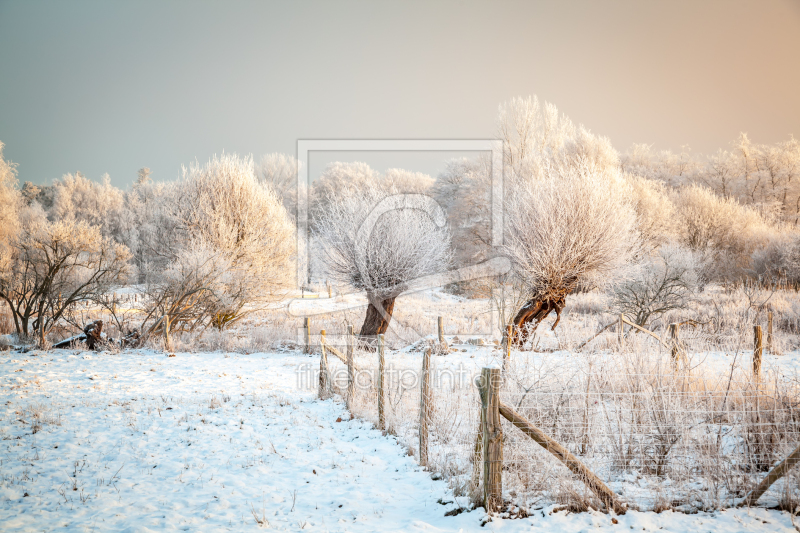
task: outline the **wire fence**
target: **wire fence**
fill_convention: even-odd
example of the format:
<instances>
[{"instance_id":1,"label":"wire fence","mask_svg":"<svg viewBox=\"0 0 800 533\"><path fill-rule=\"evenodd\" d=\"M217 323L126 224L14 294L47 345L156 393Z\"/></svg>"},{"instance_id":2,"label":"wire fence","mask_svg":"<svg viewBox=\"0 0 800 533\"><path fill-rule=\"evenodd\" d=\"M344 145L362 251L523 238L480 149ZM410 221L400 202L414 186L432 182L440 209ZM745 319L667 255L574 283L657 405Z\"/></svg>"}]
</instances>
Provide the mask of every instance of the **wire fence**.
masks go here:
<instances>
[{"instance_id":1,"label":"wire fence","mask_svg":"<svg viewBox=\"0 0 800 533\"><path fill-rule=\"evenodd\" d=\"M624 365L605 365L589 368L562 367L561 371L538 377L527 387L509 379L501 391L501 399L584 462L595 474L635 507L658 510L664 508L711 509L733 506L760 482L765 474L800 444L800 390L797 383L774 373L765 373L757 380L743 368L733 368L726 374L674 371L669 364L647 361L642 356ZM506 462L513 465L504 488L530 503L541 499L541 487L556 487L549 492L552 499L573 507L585 507L591 499L573 484L566 483L548 455L508 423L504 430ZM790 477L772 491L772 505L779 505L782 499L793 499L797 486Z\"/></svg>"},{"instance_id":2,"label":"wire fence","mask_svg":"<svg viewBox=\"0 0 800 533\"><path fill-rule=\"evenodd\" d=\"M623 350L589 354L513 352L508 360L504 349L497 349L489 362L502 368L498 402L509 407L574 457L631 508L653 510L675 509L685 511L720 509L737 505L781 461L800 445L800 382L767 365L756 375L749 357L740 354L716 364L675 362L667 349L645 351ZM461 504L480 503L484 486L484 440L482 436L481 399L474 382L481 365L463 366L463 358L446 357L454 349L445 342L430 341L413 350L384 353L383 417L379 411L379 354L375 347L353 343L353 374L347 372L347 354L327 358L332 392L347 397L349 375L356 381L348 402L352 413L393 435L436 477L444 478ZM555 454L503 418L500 425L502 433L500 509L513 514L554 503L576 511L604 507L603 501ZM759 504L794 509L800 502L800 476L792 471L768 491ZM428 388L423 388L423 367L427 358Z\"/></svg>"}]
</instances>

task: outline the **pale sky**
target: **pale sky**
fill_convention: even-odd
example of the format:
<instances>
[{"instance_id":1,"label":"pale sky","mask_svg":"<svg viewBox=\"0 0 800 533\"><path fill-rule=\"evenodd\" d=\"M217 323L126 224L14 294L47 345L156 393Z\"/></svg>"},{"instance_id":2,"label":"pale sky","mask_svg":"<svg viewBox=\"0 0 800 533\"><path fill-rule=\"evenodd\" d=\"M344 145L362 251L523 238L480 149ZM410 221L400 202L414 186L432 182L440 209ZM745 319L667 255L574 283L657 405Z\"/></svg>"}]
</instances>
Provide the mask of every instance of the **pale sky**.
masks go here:
<instances>
[{"instance_id":1,"label":"pale sky","mask_svg":"<svg viewBox=\"0 0 800 533\"><path fill-rule=\"evenodd\" d=\"M140 167L149 166L156 180L177 178L181 165L225 151L259 156L272 152L296 153L296 139L483 139L493 137L498 104L515 96L534 94L555 104L574 121L610 138L620 151L638 141L676 150L685 144L701 154L725 147L743 130L757 143L772 143L800 135L800 0L485 2L257 2L139 1L135 2L0 0L0 140L6 144L5 156L19 164L19 180L46 184L68 172L80 171L94 180L107 172L118 187L131 183ZM435 173L440 164L423 157L410 169Z\"/></svg>"}]
</instances>

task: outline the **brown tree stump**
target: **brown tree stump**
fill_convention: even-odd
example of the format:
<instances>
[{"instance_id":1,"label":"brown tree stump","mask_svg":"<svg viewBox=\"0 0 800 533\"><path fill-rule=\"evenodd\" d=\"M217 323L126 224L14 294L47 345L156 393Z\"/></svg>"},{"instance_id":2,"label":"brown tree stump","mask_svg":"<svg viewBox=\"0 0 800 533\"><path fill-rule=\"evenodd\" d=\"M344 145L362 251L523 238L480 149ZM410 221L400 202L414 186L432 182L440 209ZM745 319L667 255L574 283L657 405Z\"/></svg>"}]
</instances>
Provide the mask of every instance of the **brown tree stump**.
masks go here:
<instances>
[{"instance_id":1,"label":"brown tree stump","mask_svg":"<svg viewBox=\"0 0 800 533\"><path fill-rule=\"evenodd\" d=\"M103 320L96 320L86 325L83 330L86 337L85 341L89 350L96 350L103 344L103 340L101 336L103 327Z\"/></svg>"}]
</instances>

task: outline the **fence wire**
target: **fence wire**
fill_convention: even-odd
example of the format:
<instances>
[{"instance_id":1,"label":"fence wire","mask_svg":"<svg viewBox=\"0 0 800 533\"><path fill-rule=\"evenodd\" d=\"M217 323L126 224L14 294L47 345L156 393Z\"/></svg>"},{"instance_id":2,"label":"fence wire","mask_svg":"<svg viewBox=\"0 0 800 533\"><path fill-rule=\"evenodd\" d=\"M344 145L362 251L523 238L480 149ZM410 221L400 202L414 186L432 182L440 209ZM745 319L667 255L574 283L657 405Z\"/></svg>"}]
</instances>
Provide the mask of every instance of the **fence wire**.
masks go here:
<instances>
[{"instance_id":1,"label":"fence wire","mask_svg":"<svg viewBox=\"0 0 800 533\"><path fill-rule=\"evenodd\" d=\"M646 510L676 509L685 511L717 509L734 506L779 462L800 445L800 383L767 368L756 380L747 361L711 368L682 364L676 367L666 353L654 354L607 354L604 358L567 355L517 354L506 366L499 399L570 451L631 507ZM441 378L456 361L445 356L432 356L428 424L428 470L446 480L456 497L463 497L463 503L480 500L482 472L479 435L480 399L472 378L481 370L476 364L462 379ZM553 502L577 511L600 506L594 497L557 459L503 419L503 499L509 505L529 509ZM386 351L385 404L386 432L394 435L419 460L420 367L422 353L401 353ZM352 406L353 414L377 424L377 353L356 349L354 360L359 369ZM793 509L800 501L800 476L795 472L776 483L759 504ZM346 373L339 359L328 357L337 393L345 394Z\"/></svg>"},{"instance_id":2,"label":"fence wire","mask_svg":"<svg viewBox=\"0 0 800 533\"><path fill-rule=\"evenodd\" d=\"M512 407L579 458L624 499L641 508L681 508L706 509L732 506L758 483L768 471L800 445L800 391L796 382L768 372L756 379L744 369L734 367L727 373L677 371L664 364L654 368L642 363L641 368L604 365L588 369L565 366L537 377L529 384L509 379L501 395L502 401ZM553 461L526 437L507 424L505 439L506 468L516 474L507 477L506 489L539 500L542 487L554 487L549 497L566 504L580 506L588 500L579 488L565 482ZM797 479L792 476L773 489L771 505L787 504L797 497Z\"/></svg>"}]
</instances>

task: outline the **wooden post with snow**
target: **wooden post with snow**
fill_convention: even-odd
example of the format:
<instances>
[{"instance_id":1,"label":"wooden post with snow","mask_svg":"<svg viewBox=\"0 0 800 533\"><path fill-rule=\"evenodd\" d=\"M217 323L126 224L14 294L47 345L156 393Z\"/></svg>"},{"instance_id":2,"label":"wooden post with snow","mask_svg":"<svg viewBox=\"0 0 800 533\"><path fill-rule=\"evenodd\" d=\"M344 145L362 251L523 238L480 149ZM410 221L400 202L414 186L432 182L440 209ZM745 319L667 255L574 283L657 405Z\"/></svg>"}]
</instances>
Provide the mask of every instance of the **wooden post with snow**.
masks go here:
<instances>
[{"instance_id":1,"label":"wooden post with snow","mask_svg":"<svg viewBox=\"0 0 800 533\"><path fill-rule=\"evenodd\" d=\"M308 354L311 353L310 338L310 319L306 316L304 319L304 353Z\"/></svg>"},{"instance_id":2,"label":"wooden post with snow","mask_svg":"<svg viewBox=\"0 0 800 533\"><path fill-rule=\"evenodd\" d=\"M438 316L437 323L438 340L439 344L444 342L443 323L443 318L442 316Z\"/></svg>"},{"instance_id":3,"label":"wooden post with snow","mask_svg":"<svg viewBox=\"0 0 800 533\"><path fill-rule=\"evenodd\" d=\"M621 350L623 346L624 338L624 314L620 313L619 317L618 330L618 339L619 349Z\"/></svg>"},{"instance_id":4,"label":"wooden post with snow","mask_svg":"<svg viewBox=\"0 0 800 533\"><path fill-rule=\"evenodd\" d=\"M511 351L513 335L513 331L514 325L510 324L506 326L505 353L505 360L510 362L511 356Z\"/></svg>"},{"instance_id":5,"label":"wooden post with snow","mask_svg":"<svg viewBox=\"0 0 800 533\"><path fill-rule=\"evenodd\" d=\"M769 310L767 318L767 344L766 348L770 354L775 354L773 331L773 312Z\"/></svg>"},{"instance_id":6,"label":"wooden post with snow","mask_svg":"<svg viewBox=\"0 0 800 533\"><path fill-rule=\"evenodd\" d=\"M384 334L378 334L378 352L379 356L378 367L378 384L377 391L378 397L377 401L378 409L378 429L382 431L386 429L385 426L384 397L385 397L384 388L385 359L384 350L385 343Z\"/></svg>"},{"instance_id":7,"label":"wooden post with snow","mask_svg":"<svg viewBox=\"0 0 800 533\"><path fill-rule=\"evenodd\" d=\"M763 346L762 329L760 325L754 325L754 340L753 363L753 377L756 381L760 379L763 350Z\"/></svg>"},{"instance_id":8,"label":"wooden post with snow","mask_svg":"<svg viewBox=\"0 0 800 533\"><path fill-rule=\"evenodd\" d=\"M348 323L347 330L347 334L346 343L347 347L346 356L346 361L348 377L346 396L346 405L348 410L351 410L355 389L355 375L353 357L353 325Z\"/></svg>"},{"instance_id":9,"label":"wooden post with snow","mask_svg":"<svg viewBox=\"0 0 800 533\"><path fill-rule=\"evenodd\" d=\"M481 389L482 454L483 464L483 502L487 513L495 512L502 507L502 467L503 463L502 442L502 430L500 422L499 401L499 388L502 380L500 370L495 368L483 368L481 374L479 385Z\"/></svg>"},{"instance_id":10,"label":"wooden post with snow","mask_svg":"<svg viewBox=\"0 0 800 533\"><path fill-rule=\"evenodd\" d=\"M420 392L420 410L419 433L419 460L421 466L428 466L428 429L430 402L430 390L429 373L430 367L431 347L424 351L422 362Z\"/></svg>"},{"instance_id":11,"label":"wooden post with snow","mask_svg":"<svg viewBox=\"0 0 800 533\"><path fill-rule=\"evenodd\" d=\"M326 332L324 329L320 331L320 345L321 349L320 362L319 389L319 395L320 399L324 399L328 397L329 391L331 387L327 359L325 344L325 336Z\"/></svg>"}]
</instances>

